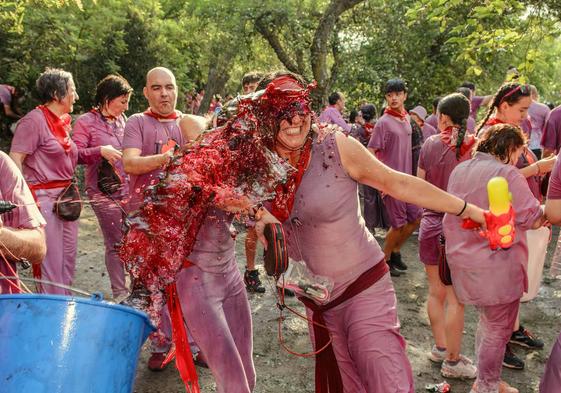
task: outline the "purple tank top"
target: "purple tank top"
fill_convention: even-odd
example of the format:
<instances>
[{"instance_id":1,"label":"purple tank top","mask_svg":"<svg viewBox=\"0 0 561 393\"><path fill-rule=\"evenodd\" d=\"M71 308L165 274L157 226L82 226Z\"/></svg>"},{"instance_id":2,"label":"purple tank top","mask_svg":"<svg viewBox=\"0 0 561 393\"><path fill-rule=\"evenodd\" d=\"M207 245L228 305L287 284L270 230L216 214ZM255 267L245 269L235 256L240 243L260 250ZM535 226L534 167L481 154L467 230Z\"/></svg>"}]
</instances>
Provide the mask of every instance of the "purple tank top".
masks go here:
<instances>
[{"instance_id":1,"label":"purple tank top","mask_svg":"<svg viewBox=\"0 0 561 393\"><path fill-rule=\"evenodd\" d=\"M320 143L314 142L310 164L295 195L294 207L289 219L283 224L288 238L289 256L296 260L303 260L314 274L328 277L334 281L334 288L331 295L331 300L338 296L365 271L383 260L384 255L379 245L366 227L360 209L358 195L358 183L347 174L342 166L334 133Z\"/></svg>"}]
</instances>

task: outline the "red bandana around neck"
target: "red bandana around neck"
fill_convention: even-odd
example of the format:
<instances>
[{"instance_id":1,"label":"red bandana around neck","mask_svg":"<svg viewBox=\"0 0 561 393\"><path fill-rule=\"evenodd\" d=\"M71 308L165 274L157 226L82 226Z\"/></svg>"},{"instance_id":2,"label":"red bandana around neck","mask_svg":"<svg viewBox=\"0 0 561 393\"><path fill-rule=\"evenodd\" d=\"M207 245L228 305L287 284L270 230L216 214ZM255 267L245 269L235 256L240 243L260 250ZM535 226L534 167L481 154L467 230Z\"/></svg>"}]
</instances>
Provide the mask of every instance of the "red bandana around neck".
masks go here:
<instances>
[{"instance_id":1,"label":"red bandana around neck","mask_svg":"<svg viewBox=\"0 0 561 393\"><path fill-rule=\"evenodd\" d=\"M456 150L456 145L458 134L459 129L454 127L447 127L446 129L440 132L440 137L442 142L448 146L455 152ZM465 155L470 153L477 140L474 136L466 133L464 136L464 139L460 148L460 158L463 158Z\"/></svg>"},{"instance_id":2,"label":"red bandana around neck","mask_svg":"<svg viewBox=\"0 0 561 393\"><path fill-rule=\"evenodd\" d=\"M368 139L371 136L375 126L373 124L369 123L365 123L363 126L365 133L365 135Z\"/></svg>"},{"instance_id":3,"label":"red bandana around neck","mask_svg":"<svg viewBox=\"0 0 561 393\"><path fill-rule=\"evenodd\" d=\"M406 117L408 113L404 110L401 112L399 112L390 108L391 107L387 107L384 111L384 114L387 114L397 118L402 121L406 120Z\"/></svg>"},{"instance_id":4,"label":"red bandana around neck","mask_svg":"<svg viewBox=\"0 0 561 393\"><path fill-rule=\"evenodd\" d=\"M491 118L484 124L487 126L492 126L498 124L505 124L505 122L496 118Z\"/></svg>"},{"instance_id":5,"label":"red bandana around neck","mask_svg":"<svg viewBox=\"0 0 561 393\"><path fill-rule=\"evenodd\" d=\"M174 110L173 112L167 115L163 115L156 113L151 110L151 108L149 108L144 112L143 113L148 116L156 119L160 121L171 121L175 120L180 117L179 116L178 112Z\"/></svg>"},{"instance_id":6,"label":"red bandana around neck","mask_svg":"<svg viewBox=\"0 0 561 393\"><path fill-rule=\"evenodd\" d=\"M296 192L301 182L311 155L312 140L308 139L304 146L297 165L297 171L291 175L285 184L279 184L276 189L276 196L272 203L272 209L271 213L282 223L288 219L293 207Z\"/></svg>"},{"instance_id":7,"label":"red bandana around neck","mask_svg":"<svg viewBox=\"0 0 561 393\"><path fill-rule=\"evenodd\" d=\"M69 134L70 129L71 117L69 114L64 114L60 117L58 116L45 106L40 104L37 109L41 110L44 115L49 129L55 138L63 148L66 153L69 153L71 149L71 142Z\"/></svg>"}]
</instances>

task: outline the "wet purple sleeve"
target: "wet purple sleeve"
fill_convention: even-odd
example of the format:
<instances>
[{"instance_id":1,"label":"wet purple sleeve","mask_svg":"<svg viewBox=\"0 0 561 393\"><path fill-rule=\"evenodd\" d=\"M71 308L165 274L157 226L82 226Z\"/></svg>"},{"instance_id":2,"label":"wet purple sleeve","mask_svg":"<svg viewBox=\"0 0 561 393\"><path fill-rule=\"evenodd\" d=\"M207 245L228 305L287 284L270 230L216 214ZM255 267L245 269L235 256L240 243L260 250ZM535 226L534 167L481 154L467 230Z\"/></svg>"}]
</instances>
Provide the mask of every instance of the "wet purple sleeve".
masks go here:
<instances>
[{"instance_id":1,"label":"wet purple sleeve","mask_svg":"<svg viewBox=\"0 0 561 393\"><path fill-rule=\"evenodd\" d=\"M4 199L19 206L10 212L2 215L3 224L8 227L19 229L24 228L30 229L40 227L46 224L44 219L39 211L32 195L21 173L13 161L4 153L0 151L0 175L2 179L0 183L0 193Z\"/></svg>"},{"instance_id":2,"label":"wet purple sleeve","mask_svg":"<svg viewBox=\"0 0 561 393\"><path fill-rule=\"evenodd\" d=\"M544 148L550 149L555 151L559 150L559 134L561 127L559 116L557 114L558 111L553 110L549 115L546 121L543 131L542 144Z\"/></svg>"},{"instance_id":3,"label":"wet purple sleeve","mask_svg":"<svg viewBox=\"0 0 561 393\"><path fill-rule=\"evenodd\" d=\"M13 152L26 154L28 155L34 153L40 145L41 141L41 129L44 125L38 123L38 119L34 116L27 115L18 122L12 142L10 151Z\"/></svg>"},{"instance_id":4,"label":"wet purple sleeve","mask_svg":"<svg viewBox=\"0 0 561 393\"><path fill-rule=\"evenodd\" d=\"M561 199L561 152L557 158L555 165L551 173L547 195L547 199Z\"/></svg>"},{"instance_id":5,"label":"wet purple sleeve","mask_svg":"<svg viewBox=\"0 0 561 393\"><path fill-rule=\"evenodd\" d=\"M89 164L94 163L101 158L101 146L90 147L91 141L91 126L85 117L80 117L76 122L74 126L72 138L78 148L78 164Z\"/></svg>"},{"instance_id":6,"label":"wet purple sleeve","mask_svg":"<svg viewBox=\"0 0 561 393\"><path fill-rule=\"evenodd\" d=\"M377 122L375 126L369 142L367 147L376 150L382 150L385 148L384 137L384 132L383 123L382 125L380 121L378 122Z\"/></svg>"},{"instance_id":7,"label":"wet purple sleeve","mask_svg":"<svg viewBox=\"0 0 561 393\"><path fill-rule=\"evenodd\" d=\"M142 149L143 147L143 139L140 121L140 117L134 116L129 118L125 126L123 142L123 149L131 148Z\"/></svg>"},{"instance_id":8,"label":"wet purple sleeve","mask_svg":"<svg viewBox=\"0 0 561 393\"><path fill-rule=\"evenodd\" d=\"M543 214L540 206L540 202L535 198L530 189L526 180L514 166L511 171L509 171L507 178L509 185L509 189L513 197L512 202L512 206L515 213L515 218L516 224L520 226L523 230L531 229L535 221Z\"/></svg>"}]
</instances>

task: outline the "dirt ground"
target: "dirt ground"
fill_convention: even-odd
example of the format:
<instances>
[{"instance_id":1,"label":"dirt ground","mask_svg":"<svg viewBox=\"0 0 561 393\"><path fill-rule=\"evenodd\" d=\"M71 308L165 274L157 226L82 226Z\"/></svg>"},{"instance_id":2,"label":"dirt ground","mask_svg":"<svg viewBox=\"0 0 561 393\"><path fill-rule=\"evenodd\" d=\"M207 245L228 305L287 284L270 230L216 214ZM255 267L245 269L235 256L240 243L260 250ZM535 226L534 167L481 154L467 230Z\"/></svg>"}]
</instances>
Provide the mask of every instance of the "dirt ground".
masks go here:
<instances>
[{"instance_id":1,"label":"dirt ground","mask_svg":"<svg viewBox=\"0 0 561 393\"><path fill-rule=\"evenodd\" d=\"M279 314L271 287L272 283L267 283L267 292L262 295L253 294L249 296L252 311L254 330L254 358L257 375L255 393L314 392L314 360L290 355L280 348L277 336L277 323ZM426 312L427 285L422 264L417 260L417 239L410 239L402 252L409 269L406 274L394 279L398 302L398 310L404 336L408 342L407 351L414 371L416 392L425 392L425 384L443 381L438 368L427 359L427 353L432 345L431 333ZM546 359L561 327L561 281L543 284L537 299L521 306L522 323L545 341L545 349L540 351L530 351L519 348L514 349L526 361L526 369L522 371L503 370L503 378L519 389L521 393L536 392ZM100 229L90 208L86 206L80 224L78 262L74 286L91 292L100 291L109 299L111 295L108 279L103 262L103 244ZM146 366L149 351L145 345L138 366L135 389L136 393L185 392L177 371L172 365L162 372L156 373L149 371ZM305 352L310 349L306 322L298 317L288 314L283 325L283 335L289 346L296 351ZM476 313L473 307L466 307L466 318L463 351L469 357L474 358L474 335L476 327ZM198 368L201 390L206 393L216 391L211 373L205 369ZM242 230L237 239L238 264L242 271L245 264L243 245L245 234ZM451 381L453 392L468 393L472 382ZM304 309L297 300L287 300L288 305ZM546 264L549 264L554 246L552 241ZM383 232L381 237L376 238L383 243Z\"/></svg>"}]
</instances>

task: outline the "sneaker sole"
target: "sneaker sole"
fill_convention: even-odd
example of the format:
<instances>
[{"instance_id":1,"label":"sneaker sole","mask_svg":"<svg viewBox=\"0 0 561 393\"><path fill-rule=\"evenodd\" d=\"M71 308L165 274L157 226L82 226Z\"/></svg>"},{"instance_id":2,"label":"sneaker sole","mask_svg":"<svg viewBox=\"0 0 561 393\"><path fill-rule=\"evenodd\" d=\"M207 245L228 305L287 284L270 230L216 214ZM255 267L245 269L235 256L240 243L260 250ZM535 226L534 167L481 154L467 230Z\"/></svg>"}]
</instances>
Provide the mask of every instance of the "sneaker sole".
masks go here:
<instances>
[{"instance_id":1,"label":"sneaker sole","mask_svg":"<svg viewBox=\"0 0 561 393\"><path fill-rule=\"evenodd\" d=\"M478 375L472 376L459 376L455 374L451 374L447 373L441 371L441 375L446 378L456 379L459 380L472 380L476 378L477 376Z\"/></svg>"},{"instance_id":2,"label":"sneaker sole","mask_svg":"<svg viewBox=\"0 0 561 393\"><path fill-rule=\"evenodd\" d=\"M539 350L537 349L542 349L545 347L543 346L531 346L525 343L520 342L512 340L510 340L509 343L512 344L517 345L521 347L530 349L534 349Z\"/></svg>"},{"instance_id":3,"label":"sneaker sole","mask_svg":"<svg viewBox=\"0 0 561 393\"><path fill-rule=\"evenodd\" d=\"M524 368L524 366L520 367L507 364L507 363L504 362L502 363L503 367L508 368L514 370L523 370Z\"/></svg>"},{"instance_id":4,"label":"sneaker sole","mask_svg":"<svg viewBox=\"0 0 561 393\"><path fill-rule=\"evenodd\" d=\"M430 355L429 353L428 359L432 362L438 364L442 364L442 362L446 359L444 358L437 358L431 353Z\"/></svg>"}]
</instances>

